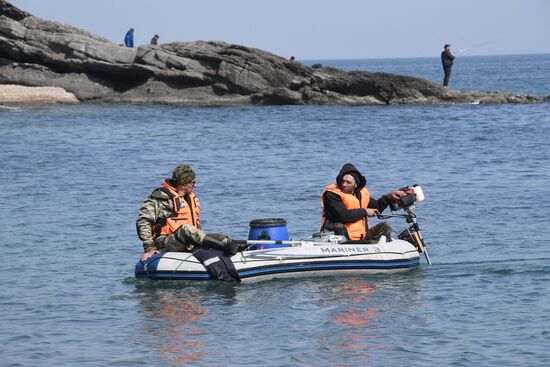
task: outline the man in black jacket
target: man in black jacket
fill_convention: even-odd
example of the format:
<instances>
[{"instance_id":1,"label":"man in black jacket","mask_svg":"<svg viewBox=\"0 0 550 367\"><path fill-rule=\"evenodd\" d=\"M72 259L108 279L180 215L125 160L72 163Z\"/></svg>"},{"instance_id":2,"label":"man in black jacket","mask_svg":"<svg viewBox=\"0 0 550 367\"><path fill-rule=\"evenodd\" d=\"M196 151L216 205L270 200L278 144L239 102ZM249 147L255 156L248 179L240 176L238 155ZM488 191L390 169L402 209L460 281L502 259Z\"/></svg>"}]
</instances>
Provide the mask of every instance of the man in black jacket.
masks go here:
<instances>
[{"instance_id":1,"label":"man in black jacket","mask_svg":"<svg viewBox=\"0 0 550 367\"><path fill-rule=\"evenodd\" d=\"M378 199L373 199L366 187L366 179L351 163L347 163L341 169L336 179L336 183L327 186L322 195L323 217L320 231L333 231L337 234L343 234L351 241L358 243L376 243L383 234L389 241L391 237L391 225L386 222L381 222L371 228L369 227L367 217L375 217L391 203L406 195L402 190L393 191Z\"/></svg>"},{"instance_id":2,"label":"man in black jacket","mask_svg":"<svg viewBox=\"0 0 550 367\"><path fill-rule=\"evenodd\" d=\"M444 49L441 54L441 58L442 64L444 71L444 79L443 84L445 88L447 88L451 74L451 70L453 65L453 61L455 58L451 51L450 44L445 44Z\"/></svg>"}]
</instances>

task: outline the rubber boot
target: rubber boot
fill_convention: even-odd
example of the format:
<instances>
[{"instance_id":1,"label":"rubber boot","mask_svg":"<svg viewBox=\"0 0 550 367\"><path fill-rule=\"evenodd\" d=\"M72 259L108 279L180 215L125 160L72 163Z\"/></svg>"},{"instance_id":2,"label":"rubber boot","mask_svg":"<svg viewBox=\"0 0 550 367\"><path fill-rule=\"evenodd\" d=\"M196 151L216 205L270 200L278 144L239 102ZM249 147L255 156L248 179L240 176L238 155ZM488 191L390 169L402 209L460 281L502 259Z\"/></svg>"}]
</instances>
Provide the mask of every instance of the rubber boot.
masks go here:
<instances>
[{"instance_id":1,"label":"rubber boot","mask_svg":"<svg viewBox=\"0 0 550 367\"><path fill-rule=\"evenodd\" d=\"M228 248L228 246L225 242L221 241L209 236L205 236L203 241L202 244L203 247L208 248L219 250L225 252L227 252Z\"/></svg>"},{"instance_id":2,"label":"rubber boot","mask_svg":"<svg viewBox=\"0 0 550 367\"><path fill-rule=\"evenodd\" d=\"M245 251L249 246L246 241L233 240L229 238L226 239L227 242L221 241L207 235L203 241L203 247L211 248L222 251L226 254L234 255L238 252Z\"/></svg>"},{"instance_id":3,"label":"rubber boot","mask_svg":"<svg viewBox=\"0 0 550 367\"><path fill-rule=\"evenodd\" d=\"M230 241L230 246L236 250L237 252L241 252L247 250L250 246L247 242L246 240L235 240L229 239Z\"/></svg>"},{"instance_id":4,"label":"rubber boot","mask_svg":"<svg viewBox=\"0 0 550 367\"><path fill-rule=\"evenodd\" d=\"M227 252L232 255L234 255L239 252L241 252L247 250L249 246L246 241L240 240L233 240L229 238L228 237L228 242L226 246L227 246L228 250Z\"/></svg>"}]
</instances>

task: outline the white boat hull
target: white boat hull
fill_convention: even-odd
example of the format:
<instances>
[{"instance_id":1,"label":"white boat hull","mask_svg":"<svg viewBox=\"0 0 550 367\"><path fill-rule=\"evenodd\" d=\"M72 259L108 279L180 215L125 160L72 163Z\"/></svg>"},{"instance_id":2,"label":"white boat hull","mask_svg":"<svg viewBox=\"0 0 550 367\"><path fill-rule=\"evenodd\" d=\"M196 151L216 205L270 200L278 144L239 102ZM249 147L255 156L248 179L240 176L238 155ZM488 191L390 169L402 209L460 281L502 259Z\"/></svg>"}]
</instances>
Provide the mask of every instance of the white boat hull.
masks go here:
<instances>
[{"instance_id":1,"label":"white boat hull","mask_svg":"<svg viewBox=\"0 0 550 367\"><path fill-rule=\"evenodd\" d=\"M408 242L401 240L394 240L390 242L368 245L336 244L326 243L322 244L305 241L290 247L282 247L259 250L247 251L236 254L231 259L243 282L248 282L280 278L290 278L320 276L370 274L379 273L392 273L406 271L419 266L419 254L416 248ZM136 264L135 274L137 278L176 280L206 280L211 279L205 268L191 253L177 252L160 253L144 262L140 261Z\"/></svg>"}]
</instances>

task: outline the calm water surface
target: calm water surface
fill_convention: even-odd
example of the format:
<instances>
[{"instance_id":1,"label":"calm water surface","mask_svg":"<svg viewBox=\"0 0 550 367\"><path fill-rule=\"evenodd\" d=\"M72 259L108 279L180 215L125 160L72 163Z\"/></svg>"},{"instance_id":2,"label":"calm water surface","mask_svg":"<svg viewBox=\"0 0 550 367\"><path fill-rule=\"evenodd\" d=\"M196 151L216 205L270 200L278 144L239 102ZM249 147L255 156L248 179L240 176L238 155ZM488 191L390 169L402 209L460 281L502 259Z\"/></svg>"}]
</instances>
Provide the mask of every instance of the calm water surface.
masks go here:
<instances>
[{"instance_id":1,"label":"calm water surface","mask_svg":"<svg viewBox=\"0 0 550 367\"><path fill-rule=\"evenodd\" d=\"M28 106L16 111L0 111L0 222L0 242L6 260L0 270L2 329L0 336L0 366L136 366L144 363L160 366L378 366L382 365L443 366L546 366L550 364L550 216L550 118L548 104L487 106L481 105L432 106L183 108L160 106ZM135 220L141 202L177 164L190 163L198 173L196 193L201 197L203 225L208 232L225 232L237 238L246 238L250 219L266 217L286 217L292 238L308 237L320 224L320 193L346 161L353 163L367 175L370 192L377 197L400 186L421 183L427 198L416 210L434 264L404 274L279 280L250 284L135 281L132 268L143 250L135 234ZM493 88L493 78L486 88L549 95L545 88L530 89L519 82L509 88ZM405 225L397 220L392 222L396 229Z\"/></svg>"}]
</instances>

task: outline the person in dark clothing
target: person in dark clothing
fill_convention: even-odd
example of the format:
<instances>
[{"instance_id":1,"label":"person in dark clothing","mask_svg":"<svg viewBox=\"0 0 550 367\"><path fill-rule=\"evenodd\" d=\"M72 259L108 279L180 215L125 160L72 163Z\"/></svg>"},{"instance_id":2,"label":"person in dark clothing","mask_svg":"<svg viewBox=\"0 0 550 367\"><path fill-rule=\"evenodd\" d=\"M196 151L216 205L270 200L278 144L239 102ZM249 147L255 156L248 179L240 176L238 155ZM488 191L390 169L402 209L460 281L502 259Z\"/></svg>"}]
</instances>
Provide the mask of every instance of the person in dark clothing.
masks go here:
<instances>
[{"instance_id":1,"label":"person in dark clothing","mask_svg":"<svg viewBox=\"0 0 550 367\"><path fill-rule=\"evenodd\" d=\"M126 34L125 36L124 43L125 41L125 46L128 47L132 48L134 45L134 29L132 28L130 28Z\"/></svg>"},{"instance_id":2,"label":"person in dark clothing","mask_svg":"<svg viewBox=\"0 0 550 367\"><path fill-rule=\"evenodd\" d=\"M445 44L444 49L441 54L441 58L442 64L444 71L444 79L443 84L447 89L451 73L452 68L453 64L453 61L455 58L451 51L450 44Z\"/></svg>"},{"instance_id":3,"label":"person in dark clothing","mask_svg":"<svg viewBox=\"0 0 550 367\"><path fill-rule=\"evenodd\" d=\"M334 183L326 187L322 194L322 201L323 213L321 231L333 231L337 234L346 236L351 242L360 243L377 243L383 234L389 240L391 236L391 225L386 222L381 222L370 228L366 217L373 217L379 215L390 203L406 195L402 190L393 191L378 199L372 198L366 187L366 178L350 163L346 163L340 171Z\"/></svg>"},{"instance_id":4,"label":"person in dark clothing","mask_svg":"<svg viewBox=\"0 0 550 367\"><path fill-rule=\"evenodd\" d=\"M151 40L151 45L157 45L158 43L159 35L157 34L155 34L153 38Z\"/></svg>"}]
</instances>

